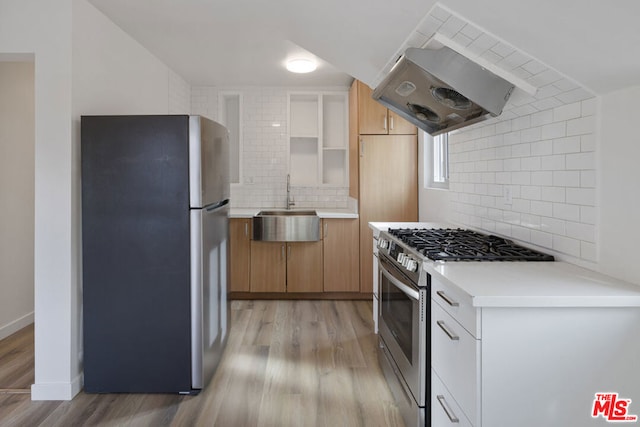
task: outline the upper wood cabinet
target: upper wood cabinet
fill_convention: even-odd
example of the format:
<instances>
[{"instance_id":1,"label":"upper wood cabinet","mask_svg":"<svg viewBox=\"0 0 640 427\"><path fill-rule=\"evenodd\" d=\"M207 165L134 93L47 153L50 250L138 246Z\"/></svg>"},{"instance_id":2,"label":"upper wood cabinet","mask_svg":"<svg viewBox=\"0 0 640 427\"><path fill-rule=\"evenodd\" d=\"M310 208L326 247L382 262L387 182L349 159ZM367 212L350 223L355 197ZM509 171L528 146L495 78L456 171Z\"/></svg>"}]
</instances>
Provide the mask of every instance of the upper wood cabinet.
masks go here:
<instances>
[{"instance_id":1,"label":"upper wood cabinet","mask_svg":"<svg viewBox=\"0 0 640 427\"><path fill-rule=\"evenodd\" d=\"M417 135L417 127L413 125L376 101L371 97L373 90L360 81L354 81L354 85L357 85L357 97L358 107L357 111L358 133L361 135L371 134L376 135L393 134L404 135Z\"/></svg>"},{"instance_id":2,"label":"upper wood cabinet","mask_svg":"<svg viewBox=\"0 0 640 427\"><path fill-rule=\"evenodd\" d=\"M354 80L349 92L349 196L359 200L359 190L360 186L359 177L359 147L360 135L417 135L417 127L397 115L376 101L371 97L373 90L359 80Z\"/></svg>"}]
</instances>

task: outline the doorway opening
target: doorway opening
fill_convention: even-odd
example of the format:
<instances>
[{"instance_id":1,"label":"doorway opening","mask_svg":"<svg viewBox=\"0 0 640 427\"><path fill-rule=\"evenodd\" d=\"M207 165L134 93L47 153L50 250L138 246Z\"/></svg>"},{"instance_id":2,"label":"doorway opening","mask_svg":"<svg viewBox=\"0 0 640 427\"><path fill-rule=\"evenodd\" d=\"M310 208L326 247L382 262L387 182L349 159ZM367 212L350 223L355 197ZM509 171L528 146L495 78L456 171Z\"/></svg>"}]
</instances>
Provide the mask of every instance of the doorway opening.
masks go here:
<instances>
[{"instance_id":1,"label":"doorway opening","mask_svg":"<svg viewBox=\"0 0 640 427\"><path fill-rule=\"evenodd\" d=\"M0 54L0 207L0 294L0 393L16 392L27 393L34 382L34 231L35 169L35 66L33 54Z\"/></svg>"}]
</instances>

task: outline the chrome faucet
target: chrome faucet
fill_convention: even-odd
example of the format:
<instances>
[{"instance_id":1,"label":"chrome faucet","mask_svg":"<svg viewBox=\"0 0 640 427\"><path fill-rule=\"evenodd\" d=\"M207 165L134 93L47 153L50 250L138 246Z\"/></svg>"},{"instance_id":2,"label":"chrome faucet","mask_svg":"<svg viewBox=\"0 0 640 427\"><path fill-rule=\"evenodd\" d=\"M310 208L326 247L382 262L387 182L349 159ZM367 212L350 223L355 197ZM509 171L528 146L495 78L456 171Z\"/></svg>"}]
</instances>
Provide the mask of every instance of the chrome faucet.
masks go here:
<instances>
[{"instance_id":1,"label":"chrome faucet","mask_svg":"<svg viewBox=\"0 0 640 427\"><path fill-rule=\"evenodd\" d=\"M290 194L290 174L287 174L286 188L287 194L286 205L287 209L291 209L291 207L295 205L295 203L292 198Z\"/></svg>"}]
</instances>

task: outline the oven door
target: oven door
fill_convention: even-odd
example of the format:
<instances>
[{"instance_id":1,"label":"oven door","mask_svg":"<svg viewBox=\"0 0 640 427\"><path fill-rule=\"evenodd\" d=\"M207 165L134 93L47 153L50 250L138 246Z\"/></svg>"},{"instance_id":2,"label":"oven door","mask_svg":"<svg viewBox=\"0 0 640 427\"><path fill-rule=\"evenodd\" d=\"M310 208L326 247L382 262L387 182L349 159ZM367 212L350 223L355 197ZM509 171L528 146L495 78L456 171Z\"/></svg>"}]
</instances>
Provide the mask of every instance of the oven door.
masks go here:
<instances>
[{"instance_id":1,"label":"oven door","mask_svg":"<svg viewBox=\"0 0 640 427\"><path fill-rule=\"evenodd\" d=\"M408 279L384 254L379 253L379 334L394 360L403 378L419 406L425 407L427 398L427 359L429 342L427 328L429 324L428 307L428 288L419 288Z\"/></svg>"}]
</instances>

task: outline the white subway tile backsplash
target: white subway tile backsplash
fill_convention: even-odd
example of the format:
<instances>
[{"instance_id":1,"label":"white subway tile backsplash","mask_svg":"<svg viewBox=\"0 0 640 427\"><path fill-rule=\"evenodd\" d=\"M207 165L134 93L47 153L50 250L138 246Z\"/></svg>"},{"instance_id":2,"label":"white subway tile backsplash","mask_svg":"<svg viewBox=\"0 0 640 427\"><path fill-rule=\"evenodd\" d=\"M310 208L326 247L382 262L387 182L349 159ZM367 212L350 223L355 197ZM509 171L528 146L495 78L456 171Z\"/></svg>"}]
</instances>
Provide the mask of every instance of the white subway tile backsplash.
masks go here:
<instances>
[{"instance_id":1,"label":"white subway tile backsplash","mask_svg":"<svg viewBox=\"0 0 640 427\"><path fill-rule=\"evenodd\" d=\"M585 242L581 242L581 258L585 260L593 262L597 262L597 252L596 245L593 243Z\"/></svg>"},{"instance_id":2,"label":"white subway tile backsplash","mask_svg":"<svg viewBox=\"0 0 640 427\"><path fill-rule=\"evenodd\" d=\"M587 206L595 206L595 189L591 188L566 188L566 202L578 205Z\"/></svg>"},{"instance_id":3,"label":"white subway tile backsplash","mask_svg":"<svg viewBox=\"0 0 640 427\"><path fill-rule=\"evenodd\" d=\"M581 171L580 186L583 188L595 188L596 186L596 174L595 170L583 170L585 171Z\"/></svg>"},{"instance_id":4,"label":"white subway tile backsplash","mask_svg":"<svg viewBox=\"0 0 640 427\"><path fill-rule=\"evenodd\" d=\"M593 225L578 223L569 221L566 225L566 230L567 236L576 239L587 242L594 243L595 241L595 226Z\"/></svg>"},{"instance_id":5,"label":"white subway tile backsplash","mask_svg":"<svg viewBox=\"0 0 640 427\"><path fill-rule=\"evenodd\" d=\"M592 116L596 114L597 104L596 98L591 98L581 102L582 115L583 117L588 116Z\"/></svg>"},{"instance_id":6,"label":"white subway tile backsplash","mask_svg":"<svg viewBox=\"0 0 640 427\"><path fill-rule=\"evenodd\" d=\"M541 156L541 170L565 170L565 163L566 159L564 155L553 155L549 156ZM563 185L561 184L554 184L555 185Z\"/></svg>"},{"instance_id":7,"label":"white subway tile backsplash","mask_svg":"<svg viewBox=\"0 0 640 427\"><path fill-rule=\"evenodd\" d=\"M563 92L556 97L561 101L565 103L571 103L581 101L592 98L593 94L586 90L580 87L569 91Z\"/></svg>"},{"instance_id":8,"label":"white subway tile backsplash","mask_svg":"<svg viewBox=\"0 0 640 427\"><path fill-rule=\"evenodd\" d=\"M492 63L503 70L534 85L537 90L532 96L517 87L500 116L450 134L450 210L453 221L554 250L559 253L591 262L597 258L595 238L597 180L596 175L596 126L599 107L597 99L587 90L514 46L504 43L459 15L436 5L434 9L421 23L416 30L429 37L435 33L448 34L474 54ZM510 186L513 203L505 205L504 186Z\"/></svg>"},{"instance_id":9,"label":"white subway tile backsplash","mask_svg":"<svg viewBox=\"0 0 640 427\"><path fill-rule=\"evenodd\" d=\"M536 156L540 156L549 155L553 154L553 140L543 140L541 141L536 141L531 144L531 155Z\"/></svg>"},{"instance_id":10,"label":"white subway tile backsplash","mask_svg":"<svg viewBox=\"0 0 640 427\"><path fill-rule=\"evenodd\" d=\"M551 248L553 241L553 234L541 231L535 230L531 230L531 243L546 248Z\"/></svg>"},{"instance_id":11,"label":"white subway tile backsplash","mask_svg":"<svg viewBox=\"0 0 640 427\"><path fill-rule=\"evenodd\" d=\"M545 186L549 186L553 185L553 173L550 171L533 171L531 177L531 181L533 185Z\"/></svg>"},{"instance_id":12,"label":"white subway tile backsplash","mask_svg":"<svg viewBox=\"0 0 640 427\"><path fill-rule=\"evenodd\" d=\"M550 187L546 186L541 188L541 200L545 201L554 202L558 202L562 203L566 202L566 187Z\"/></svg>"},{"instance_id":13,"label":"white subway tile backsplash","mask_svg":"<svg viewBox=\"0 0 640 427\"><path fill-rule=\"evenodd\" d=\"M593 171L595 168L595 152L585 152L587 153L569 154L566 157L566 169L571 170L579 169L580 170L589 170Z\"/></svg>"},{"instance_id":14,"label":"white subway tile backsplash","mask_svg":"<svg viewBox=\"0 0 640 427\"><path fill-rule=\"evenodd\" d=\"M572 187L580 187L580 171L574 171L558 170L553 172L553 186Z\"/></svg>"},{"instance_id":15,"label":"white subway tile backsplash","mask_svg":"<svg viewBox=\"0 0 640 427\"><path fill-rule=\"evenodd\" d=\"M541 158L539 157L526 157L521 159L521 169L524 171L539 171L541 168Z\"/></svg>"},{"instance_id":16,"label":"white subway tile backsplash","mask_svg":"<svg viewBox=\"0 0 640 427\"><path fill-rule=\"evenodd\" d=\"M541 200L542 188L543 187L537 186L523 185L520 189L520 197L529 200Z\"/></svg>"},{"instance_id":17,"label":"white subway tile backsplash","mask_svg":"<svg viewBox=\"0 0 640 427\"><path fill-rule=\"evenodd\" d=\"M580 137L576 136L568 137L553 139L553 153L557 154L576 153L581 151L581 142Z\"/></svg>"},{"instance_id":18,"label":"white subway tile backsplash","mask_svg":"<svg viewBox=\"0 0 640 427\"><path fill-rule=\"evenodd\" d=\"M532 214L547 217L551 217L553 214L553 203L544 201L539 201L533 200L535 201L531 201L530 208L531 206L530 213Z\"/></svg>"},{"instance_id":19,"label":"white subway tile backsplash","mask_svg":"<svg viewBox=\"0 0 640 427\"><path fill-rule=\"evenodd\" d=\"M589 116L571 120L567 122L567 135L577 135L592 134L595 129L595 122L593 117Z\"/></svg>"},{"instance_id":20,"label":"white subway tile backsplash","mask_svg":"<svg viewBox=\"0 0 640 427\"><path fill-rule=\"evenodd\" d=\"M562 236L566 235L566 221L560 219L552 218L549 216L541 218L541 230L549 233L555 235L560 235Z\"/></svg>"},{"instance_id":21,"label":"white subway tile backsplash","mask_svg":"<svg viewBox=\"0 0 640 427\"><path fill-rule=\"evenodd\" d=\"M596 147L596 139L594 134L588 134L586 135L581 135L581 151L586 152L591 151L595 151Z\"/></svg>"},{"instance_id":22,"label":"white subway tile backsplash","mask_svg":"<svg viewBox=\"0 0 640 427\"><path fill-rule=\"evenodd\" d=\"M542 126L541 139L551 139L564 137L566 134L566 124L567 123L563 122L554 123Z\"/></svg>"},{"instance_id":23,"label":"white subway tile backsplash","mask_svg":"<svg viewBox=\"0 0 640 427\"><path fill-rule=\"evenodd\" d=\"M526 129L530 127L531 127L531 117L530 115L526 115L512 120L512 130L517 131L517 130Z\"/></svg>"},{"instance_id":24,"label":"white subway tile backsplash","mask_svg":"<svg viewBox=\"0 0 640 427\"><path fill-rule=\"evenodd\" d=\"M566 121L568 120L577 118L581 116L581 103L574 103L572 104L568 104L560 106L561 107L554 108L553 112L553 116L554 122L562 121Z\"/></svg>"},{"instance_id":25,"label":"white subway tile backsplash","mask_svg":"<svg viewBox=\"0 0 640 427\"><path fill-rule=\"evenodd\" d=\"M566 237L562 236L554 235L553 238L553 249L559 252L578 258L580 257L581 245L579 240Z\"/></svg>"},{"instance_id":26,"label":"white subway tile backsplash","mask_svg":"<svg viewBox=\"0 0 640 427\"><path fill-rule=\"evenodd\" d=\"M553 203L553 217L570 221L580 222L580 206L571 204L563 203Z\"/></svg>"}]
</instances>

